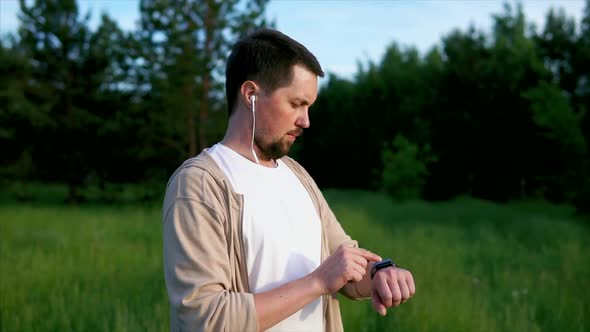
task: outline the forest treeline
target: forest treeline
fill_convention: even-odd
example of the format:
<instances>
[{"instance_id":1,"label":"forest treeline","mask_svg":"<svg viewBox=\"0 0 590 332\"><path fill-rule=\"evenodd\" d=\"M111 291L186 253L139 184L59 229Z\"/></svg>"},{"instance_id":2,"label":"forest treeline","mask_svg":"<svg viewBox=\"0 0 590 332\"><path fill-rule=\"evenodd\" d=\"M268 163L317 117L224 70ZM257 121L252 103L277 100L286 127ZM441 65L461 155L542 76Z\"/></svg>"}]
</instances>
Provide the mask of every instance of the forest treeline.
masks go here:
<instances>
[{"instance_id":1,"label":"forest treeline","mask_svg":"<svg viewBox=\"0 0 590 332\"><path fill-rule=\"evenodd\" d=\"M572 203L587 212L590 200L590 4L588 0L579 22L558 7L547 12L544 26L533 26L519 4L505 4L503 11L494 15L490 32L474 28L450 30L433 48L423 54L415 48L392 41L379 61L359 61L357 72L348 79L329 72L323 81L316 104L310 110L311 126L298 141L292 153L311 173L321 187L387 191L393 198L449 199L463 194L496 201L540 199L561 203ZM266 0L247 1L140 0L140 20L133 31L123 31L110 16L103 14L96 30L89 27L89 13L80 13L75 0L37 0L32 3L21 1L19 33L3 36L0 51L0 174L5 181L67 183L70 201L83 200L86 187L106 188L113 183L152 183L159 189L179 163L222 138L227 119L224 91L224 66L231 44L243 33L259 26L275 26L265 18Z\"/></svg>"}]
</instances>

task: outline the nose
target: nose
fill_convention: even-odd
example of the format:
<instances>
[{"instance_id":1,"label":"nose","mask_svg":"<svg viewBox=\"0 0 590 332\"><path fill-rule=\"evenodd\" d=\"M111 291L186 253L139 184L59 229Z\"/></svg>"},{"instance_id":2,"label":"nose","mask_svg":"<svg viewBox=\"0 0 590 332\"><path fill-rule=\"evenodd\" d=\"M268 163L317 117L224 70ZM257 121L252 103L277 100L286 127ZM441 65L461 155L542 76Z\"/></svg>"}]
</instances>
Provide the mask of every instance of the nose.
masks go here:
<instances>
[{"instance_id":1,"label":"nose","mask_svg":"<svg viewBox=\"0 0 590 332\"><path fill-rule=\"evenodd\" d=\"M306 106L298 117L295 124L299 127L306 129L307 128L310 126L310 122L308 113L308 109Z\"/></svg>"}]
</instances>

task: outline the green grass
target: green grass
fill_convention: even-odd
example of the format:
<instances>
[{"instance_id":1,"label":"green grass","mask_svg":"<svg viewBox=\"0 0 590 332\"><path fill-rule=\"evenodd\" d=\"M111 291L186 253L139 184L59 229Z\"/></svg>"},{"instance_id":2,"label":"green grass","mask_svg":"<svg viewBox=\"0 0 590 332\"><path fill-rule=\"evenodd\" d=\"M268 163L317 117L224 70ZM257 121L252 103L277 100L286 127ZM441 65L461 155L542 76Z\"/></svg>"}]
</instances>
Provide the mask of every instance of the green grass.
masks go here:
<instances>
[{"instance_id":1,"label":"green grass","mask_svg":"<svg viewBox=\"0 0 590 332\"><path fill-rule=\"evenodd\" d=\"M327 191L326 196L346 230L364 247L390 258L412 271L416 282L417 292L414 298L382 317L373 311L369 301L358 302L341 299L345 330L354 331L587 331L590 300L586 294L590 275L590 224L575 219L570 208L536 203L516 203L500 205L469 199L437 204L421 202L394 203L379 194L347 191ZM139 206L111 207L103 206L67 207L10 203L0 206L0 323L1 331L163 331L168 329L169 314L162 270L160 210L158 202L151 207Z\"/></svg>"},{"instance_id":2,"label":"green grass","mask_svg":"<svg viewBox=\"0 0 590 332\"><path fill-rule=\"evenodd\" d=\"M169 315L163 285L159 212L156 208L86 208L34 207L22 205L0 208L1 227L0 260L2 277L0 287L0 306L3 331L164 331L168 326Z\"/></svg>"}]
</instances>

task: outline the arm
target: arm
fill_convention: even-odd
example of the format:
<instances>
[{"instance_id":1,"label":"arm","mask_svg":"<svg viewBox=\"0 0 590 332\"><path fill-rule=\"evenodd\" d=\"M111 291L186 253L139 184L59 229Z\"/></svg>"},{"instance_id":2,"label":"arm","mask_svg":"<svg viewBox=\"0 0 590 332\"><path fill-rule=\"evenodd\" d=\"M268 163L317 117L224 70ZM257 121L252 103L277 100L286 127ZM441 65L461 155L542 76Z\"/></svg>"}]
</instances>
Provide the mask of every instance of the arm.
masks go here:
<instances>
[{"instance_id":1,"label":"arm","mask_svg":"<svg viewBox=\"0 0 590 332\"><path fill-rule=\"evenodd\" d=\"M351 299L356 300L372 299L374 309L382 315L386 315L386 309L390 307L396 307L407 300L415 294L415 287L413 277L409 271L399 268L389 268L378 271L374 280L371 280L370 273L374 262L382 260L376 255L377 259L369 260L365 266L365 270L361 279L355 282L346 283L340 290L342 294ZM330 208L321 191L314 184L313 188L319 201L321 215L325 220L325 227L328 238L329 249L332 254L335 246L343 244L357 247L358 243L350 238L343 229Z\"/></svg>"},{"instance_id":2,"label":"arm","mask_svg":"<svg viewBox=\"0 0 590 332\"><path fill-rule=\"evenodd\" d=\"M358 247L358 242L352 239L344 230L326 201L323 195L315 185L314 190L319 201L321 215L325 220L325 227L330 254L334 252L338 246L345 245L354 247ZM370 277L367 277L370 272L373 262L369 261L365 267L365 271L362 278L359 282L347 283L340 289L340 293L350 299L357 300L368 299L370 296L370 288L371 284ZM378 261L382 259L378 256L374 261Z\"/></svg>"},{"instance_id":3,"label":"arm","mask_svg":"<svg viewBox=\"0 0 590 332\"><path fill-rule=\"evenodd\" d=\"M343 287L345 283L360 281L366 272L366 265L369 260L375 261L381 259L376 255L363 249L341 246L312 273L300 279L291 282L269 291L254 295L260 330L264 330L269 328L296 312L320 296L335 292Z\"/></svg>"},{"instance_id":4,"label":"arm","mask_svg":"<svg viewBox=\"0 0 590 332\"><path fill-rule=\"evenodd\" d=\"M386 314L386 309L390 307L396 307L403 303L413 296L415 292L415 287L413 277L409 271L399 268L389 268L378 271L373 281L370 277L370 272L374 262L382 259L380 258L367 262L362 278L355 282L346 283L339 291L347 297L354 300L361 300L371 298L374 309L383 316ZM328 239L330 253L332 253L335 247L342 244L358 247L358 243L350 238L343 229L330 208L321 191L314 184L313 188L319 201L320 207L320 214L325 220L325 227Z\"/></svg>"},{"instance_id":5,"label":"arm","mask_svg":"<svg viewBox=\"0 0 590 332\"><path fill-rule=\"evenodd\" d=\"M263 331L271 327L290 316L302 308L322 295L322 289L317 279L314 279L312 275L308 275L302 278L292 281L277 288L261 293L254 295L254 300L258 317L259 331Z\"/></svg>"},{"instance_id":6,"label":"arm","mask_svg":"<svg viewBox=\"0 0 590 332\"><path fill-rule=\"evenodd\" d=\"M312 197L320 215L325 233L329 254L333 255L337 249L342 246L347 246L353 248L358 248L358 243L349 236L344 231L324 197L321 191L311 177L304 168L291 158L284 158L288 165L293 169L308 191L313 194ZM376 261L381 260L380 256L378 259L371 259L363 265L364 269L362 277L354 282L345 283L336 290L349 298L357 300L364 299L369 297L373 297L373 307L383 316L386 312L386 307L394 305L393 295L390 294L393 287L389 290L389 299L387 292L384 288L388 283L388 279L394 280L388 272L389 277L382 279L383 272L379 271L375 279L380 281L378 283L370 279L370 270L372 267L370 261ZM398 268L394 269L396 275L403 271L403 275L400 280L405 279L407 288L399 289L401 301L405 302L409 297L413 296L415 289L412 276L408 271ZM389 270L388 268L381 271Z\"/></svg>"}]
</instances>

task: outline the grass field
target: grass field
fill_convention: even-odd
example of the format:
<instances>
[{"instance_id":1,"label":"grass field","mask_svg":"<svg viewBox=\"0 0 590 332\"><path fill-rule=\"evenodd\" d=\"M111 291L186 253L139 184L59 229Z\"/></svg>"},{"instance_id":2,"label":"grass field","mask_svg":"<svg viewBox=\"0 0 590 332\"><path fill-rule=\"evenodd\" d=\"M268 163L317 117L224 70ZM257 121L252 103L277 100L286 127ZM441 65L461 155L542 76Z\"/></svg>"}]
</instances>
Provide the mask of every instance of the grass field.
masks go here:
<instances>
[{"instance_id":1,"label":"grass field","mask_svg":"<svg viewBox=\"0 0 590 332\"><path fill-rule=\"evenodd\" d=\"M538 203L499 205L469 199L437 204L419 202L393 203L383 196L362 192L329 191L325 194L345 228L361 245L395 261L413 272L418 292L412 300L382 317L373 311L369 302L341 301L345 330L351 331L589 331L590 297L586 296L590 280L590 224L574 219L571 209ZM167 331L169 315L162 271L160 211L158 203L150 207L132 205L120 207L90 206L73 208L9 203L0 206L0 327L5 331Z\"/></svg>"}]
</instances>

